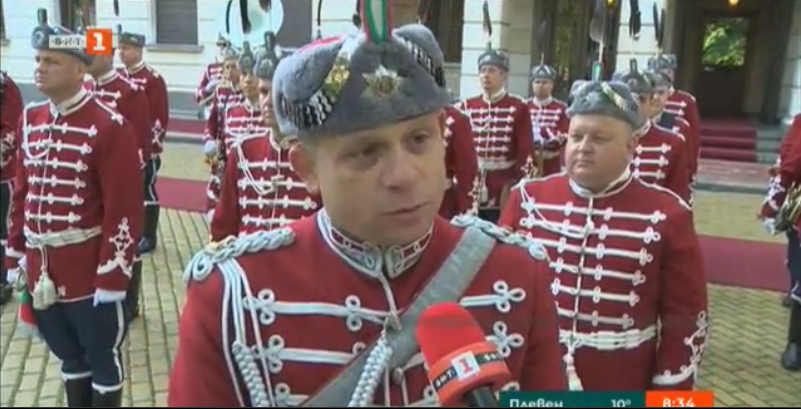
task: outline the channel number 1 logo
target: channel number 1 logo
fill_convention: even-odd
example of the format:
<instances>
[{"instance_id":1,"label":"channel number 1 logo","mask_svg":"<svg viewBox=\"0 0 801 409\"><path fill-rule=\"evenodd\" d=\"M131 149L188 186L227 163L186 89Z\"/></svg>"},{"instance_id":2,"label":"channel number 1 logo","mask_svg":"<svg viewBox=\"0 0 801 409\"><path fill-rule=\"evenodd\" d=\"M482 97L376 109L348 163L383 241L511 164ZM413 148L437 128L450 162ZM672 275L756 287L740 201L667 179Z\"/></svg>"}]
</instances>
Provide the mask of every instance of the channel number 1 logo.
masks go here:
<instances>
[{"instance_id":1,"label":"channel number 1 logo","mask_svg":"<svg viewBox=\"0 0 801 409\"><path fill-rule=\"evenodd\" d=\"M480 366L476 359L475 355L471 352L467 352L457 356L452 359L451 363L456 372L457 379L462 380L469 378L476 375L480 372Z\"/></svg>"}]
</instances>

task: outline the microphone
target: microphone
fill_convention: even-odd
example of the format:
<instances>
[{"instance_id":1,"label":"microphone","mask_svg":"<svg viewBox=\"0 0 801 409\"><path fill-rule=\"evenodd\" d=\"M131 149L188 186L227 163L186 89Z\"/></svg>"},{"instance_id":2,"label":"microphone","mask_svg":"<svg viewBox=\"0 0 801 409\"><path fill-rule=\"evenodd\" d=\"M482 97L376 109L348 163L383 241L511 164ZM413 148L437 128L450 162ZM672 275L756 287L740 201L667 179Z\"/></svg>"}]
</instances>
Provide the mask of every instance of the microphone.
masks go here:
<instances>
[{"instance_id":1,"label":"microphone","mask_svg":"<svg viewBox=\"0 0 801 409\"><path fill-rule=\"evenodd\" d=\"M513 377L495 345L487 341L484 333L473 316L458 303L440 303L429 308L421 314L416 330L416 337L428 368L428 377L438 396L440 403L443 407L455 407L466 403L468 407L499 407L494 391L499 389Z\"/></svg>"}]
</instances>

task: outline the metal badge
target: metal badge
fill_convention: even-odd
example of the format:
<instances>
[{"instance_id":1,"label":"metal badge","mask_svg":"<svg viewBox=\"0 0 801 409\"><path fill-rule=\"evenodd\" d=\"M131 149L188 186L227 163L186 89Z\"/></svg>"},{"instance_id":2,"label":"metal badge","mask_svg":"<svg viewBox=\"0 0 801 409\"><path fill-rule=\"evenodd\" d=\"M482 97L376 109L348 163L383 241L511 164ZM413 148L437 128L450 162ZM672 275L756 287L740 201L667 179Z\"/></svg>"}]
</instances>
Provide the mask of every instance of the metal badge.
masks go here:
<instances>
[{"instance_id":1,"label":"metal badge","mask_svg":"<svg viewBox=\"0 0 801 409\"><path fill-rule=\"evenodd\" d=\"M382 98L388 97L396 92L402 83L403 79L394 71L389 70L381 64L373 73L362 74L364 78L368 85L368 86L365 92L370 92L374 96Z\"/></svg>"},{"instance_id":2,"label":"metal badge","mask_svg":"<svg viewBox=\"0 0 801 409\"><path fill-rule=\"evenodd\" d=\"M347 54L340 53L336 58L332 67L325 79L322 88L323 92L327 95L331 96L338 97L341 91L348 79L350 74L349 68L349 59Z\"/></svg>"}]
</instances>

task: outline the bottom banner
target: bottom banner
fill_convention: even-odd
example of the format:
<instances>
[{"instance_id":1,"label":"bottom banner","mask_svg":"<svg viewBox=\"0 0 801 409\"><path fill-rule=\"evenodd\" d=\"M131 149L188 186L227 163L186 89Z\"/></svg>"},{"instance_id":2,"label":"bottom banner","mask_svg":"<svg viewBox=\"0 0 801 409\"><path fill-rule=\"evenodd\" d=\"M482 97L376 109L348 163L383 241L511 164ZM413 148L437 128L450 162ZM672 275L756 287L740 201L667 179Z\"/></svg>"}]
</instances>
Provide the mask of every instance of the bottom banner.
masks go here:
<instances>
[{"instance_id":1,"label":"bottom banner","mask_svg":"<svg viewBox=\"0 0 801 409\"><path fill-rule=\"evenodd\" d=\"M714 394L710 391L660 391L638 392L573 392L569 391L559 392L521 392L507 391L500 393L499 407L543 407L562 408L619 408L672 407L676 408L687 407L714 407Z\"/></svg>"}]
</instances>

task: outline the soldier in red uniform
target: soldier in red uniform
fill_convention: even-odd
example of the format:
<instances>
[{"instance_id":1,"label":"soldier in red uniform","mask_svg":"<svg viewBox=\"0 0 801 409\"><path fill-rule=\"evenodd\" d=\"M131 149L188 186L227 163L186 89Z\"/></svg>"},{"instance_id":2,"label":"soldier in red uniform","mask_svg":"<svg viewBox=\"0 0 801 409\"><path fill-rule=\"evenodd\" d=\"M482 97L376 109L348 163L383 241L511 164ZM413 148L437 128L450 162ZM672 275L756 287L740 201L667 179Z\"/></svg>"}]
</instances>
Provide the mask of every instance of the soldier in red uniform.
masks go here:
<instances>
[{"instance_id":1,"label":"soldier in red uniform","mask_svg":"<svg viewBox=\"0 0 801 409\"><path fill-rule=\"evenodd\" d=\"M793 188L801 183L801 113L795 116L789 132L781 146L778 167L772 179L768 193L761 210L760 216L767 231L772 234L777 234L776 220L779 210L784 204L788 192ZM799 242L799 227L801 220L790 220L782 222L791 226L778 226L785 231L788 239L787 265L791 278L791 289L789 293L787 303L791 309L787 346L781 358L781 365L786 369L796 371L801 370L801 246Z\"/></svg>"},{"instance_id":2,"label":"soldier in red uniform","mask_svg":"<svg viewBox=\"0 0 801 409\"><path fill-rule=\"evenodd\" d=\"M272 102L272 78L279 59L275 52L274 33L267 33L264 47L257 51L255 58L247 49L239 59L240 68L243 73L242 86L246 99L244 104L235 106L228 111L227 118L231 126L238 126L237 130L228 131L237 138L227 160L220 198L210 226L212 242L216 242L231 236L239 236L260 231L278 228L313 214L322 206L318 195L311 194L302 180L293 170L289 161L289 152L292 142L291 138L283 137L277 130Z\"/></svg>"},{"instance_id":3,"label":"soldier in red uniform","mask_svg":"<svg viewBox=\"0 0 801 409\"><path fill-rule=\"evenodd\" d=\"M693 134L700 135L700 117L697 104L696 99L693 95L686 91L676 89L673 85L675 78L675 70L677 67L677 59L675 55L669 54L661 54L649 59L648 64L649 68L661 72L670 79L671 83L670 92L666 104L665 111L673 114L680 118L685 119L689 124Z\"/></svg>"},{"instance_id":4,"label":"soldier in red uniform","mask_svg":"<svg viewBox=\"0 0 801 409\"><path fill-rule=\"evenodd\" d=\"M153 251L157 244L158 224L160 209L156 185L157 175L161 167L161 156L164 140L169 122L169 104L167 87L163 77L151 66L145 63L143 59L143 48L146 40L144 35L128 32L120 34L118 54L125 67L120 68L119 72L134 83L143 88L148 101L149 111L152 127L150 156L145 158L145 208L144 231L138 249L140 254L145 254Z\"/></svg>"},{"instance_id":5,"label":"soldier in red uniform","mask_svg":"<svg viewBox=\"0 0 801 409\"><path fill-rule=\"evenodd\" d=\"M127 327L122 305L131 276L143 212L143 191L130 187L142 185L137 133L120 113L83 88L82 83L92 59L83 49L48 49L52 35L74 34L61 27L46 25L46 10L40 10L40 26L32 33L32 44L36 50L35 85L50 100L27 105L22 116L18 164L24 164L17 169L8 248L25 256L19 259L7 259L9 269L24 280L33 302L22 307L33 307L33 317L46 346L62 361L61 372L66 385L68 407L120 407L124 377L120 347L125 342Z\"/></svg>"},{"instance_id":6,"label":"soldier in red uniform","mask_svg":"<svg viewBox=\"0 0 801 409\"><path fill-rule=\"evenodd\" d=\"M654 114L654 78L647 73L639 70L636 65L636 60L632 60L629 70L614 74L614 80L626 84L637 99L639 110L642 120L643 126L636 130L637 144L631 164L633 175L648 183L652 183L667 188L687 202L690 198L690 179L687 175L689 167L686 143L681 135L654 124L652 118Z\"/></svg>"},{"instance_id":7,"label":"soldier in red uniform","mask_svg":"<svg viewBox=\"0 0 801 409\"><path fill-rule=\"evenodd\" d=\"M222 62L224 81L217 83L210 111L211 112L206 122L206 128L204 138L204 151L210 170L210 175L207 187L207 217L210 222L213 218L214 210L220 195L221 179L224 172L225 160L230 151L234 136L226 132L226 128L229 124L226 115L230 108L242 104L243 100L240 84L241 74L238 67L239 53L233 48L228 48Z\"/></svg>"},{"instance_id":8,"label":"soldier in red uniform","mask_svg":"<svg viewBox=\"0 0 801 409\"><path fill-rule=\"evenodd\" d=\"M321 192L325 206L317 215L276 230L262 231L222 243L197 255L187 268L188 293L180 324L178 349L170 381L168 403L170 407L216 406L227 407L307 406L311 407L436 406L437 397L428 380L414 335L416 318L432 303L461 301L472 312L510 368L515 386L525 390L564 390L566 386L556 331L556 317L540 245L471 216L458 217L451 223L438 216L445 178L442 111L450 102L443 73L443 55L432 33L421 24L394 29L387 16L376 13L363 19L367 34L348 34L314 42L279 63L273 84L276 115L282 134L297 135L300 143L291 150L290 161L312 191Z\"/></svg>"},{"instance_id":9,"label":"soldier in red uniform","mask_svg":"<svg viewBox=\"0 0 801 409\"><path fill-rule=\"evenodd\" d=\"M447 179L447 186L440 210L440 216L450 219L457 215L466 214L476 215L478 211L478 188L479 178L478 165L470 119L460 111L452 106L447 106L444 111L445 122L444 141L446 148L445 162Z\"/></svg>"},{"instance_id":10,"label":"soldier in red uniform","mask_svg":"<svg viewBox=\"0 0 801 409\"><path fill-rule=\"evenodd\" d=\"M113 62L113 55L102 55L94 57L88 71L93 79L86 82L85 86L98 100L107 104L110 108L119 112L131 126L139 140L139 151L141 162L138 170L144 174L146 167L146 158L150 158L152 145L153 134L149 103L147 96L143 88L114 69ZM130 320L139 316L139 297L141 286L142 262L138 255L133 267L128 296L125 303L126 315ZM141 238L144 231L137 231L135 236ZM143 192L147 190L143 183Z\"/></svg>"},{"instance_id":11,"label":"soldier in red uniform","mask_svg":"<svg viewBox=\"0 0 801 409\"><path fill-rule=\"evenodd\" d=\"M478 155L479 167L479 213L483 219L491 221L497 220L502 199L510 187L530 172L535 164L531 156L532 148L531 125L525 100L518 96L508 93L505 88L508 71L508 58L496 50L488 49L479 59L480 78L484 94L460 102L456 106L470 118L473 132L475 149Z\"/></svg>"},{"instance_id":12,"label":"soldier in red uniform","mask_svg":"<svg viewBox=\"0 0 801 409\"><path fill-rule=\"evenodd\" d=\"M542 168L537 170L538 176L547 176L561 172L562 165L561 152L564 145L565 137L569 122L565 113L568 104L554 98L552 94L555 81L558 74L555 68L545 64L541 64L532 68L530 79L532 91L532 96L528 102L529 115L532 126L533 144L536 151L537 165Z\"/></svg>"},{"instance_id":13,"label":"soldier in red uniform","mask_svg":"<svg viewBox=\"0 0 801 409\"><path fill-rule=\"evenodd\" d=\"M668 190L634 177L630 165L637 144L636 133L644 124L636 98L623 83L594 81L578 86L568 113L571 121L565 152L566 173L528 182L514 188L499 224L534 235L548 249L553 281L551 287L557 299L561 339L571 389L594 391L692 390L706 344L707 326L707 294L702 256L690 209L682 199Z\"/></svg>"},{"instance_id":14,"label":"soldier in red uniform","mask_svg":"<svg viewBox=\"0 0 801 409\"><path fill-rule=\"evenodd\" d=\"M663 128L671 130L683 136L687 146L689 167L688 174L691 179L691 183L695 181L696 176L698 169L700 150L700 140L699 136L685 119L664 110L672 88L672 82L670 78L662 72L650 70L647 74L654 80L655 86L655 91L652 103L653 108L656 113L652 119L655 124Z\"/></svg>"},{"instance_id":15,"label":"soldier in red uniform","mask_svg":"<svg viewBox=\"0 0 801 409\"><path fill-rule=\"evenodd\" d=\"M211 107L214 100L214 96L218 84L224 82L223 73L223 61L228 53L231 46L230 41L218 33L218 38L216 42L217 52L217 56L214 61L208 64L205 68L195 94L196 101L203 109L204 119L209 119Z\"/></svg>"},{"instance_id":16,"label":"soldier in red uniform","mask_svg":"<svg viewBox=\"0 0 801 409\"><path fill-rule=\"evenodd\" d=\"M5 304L11 297L13 293L13 285L6 279L5 256L19 258L22 254L6 254L6 239L8 235L8 220L16 166L17 128L23 108L23 103L20 91L17 85L5 71L0 71L0 97L2 101L2 111L0 111L0 224L0 250L2 254L0 269L0 305Z\"/></svg>"}]
</instances>

